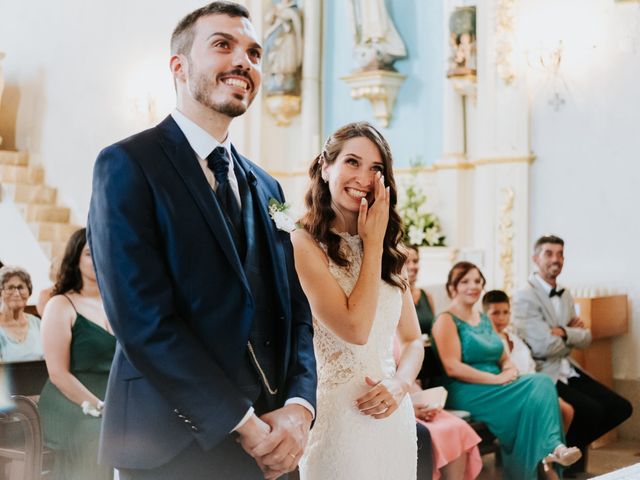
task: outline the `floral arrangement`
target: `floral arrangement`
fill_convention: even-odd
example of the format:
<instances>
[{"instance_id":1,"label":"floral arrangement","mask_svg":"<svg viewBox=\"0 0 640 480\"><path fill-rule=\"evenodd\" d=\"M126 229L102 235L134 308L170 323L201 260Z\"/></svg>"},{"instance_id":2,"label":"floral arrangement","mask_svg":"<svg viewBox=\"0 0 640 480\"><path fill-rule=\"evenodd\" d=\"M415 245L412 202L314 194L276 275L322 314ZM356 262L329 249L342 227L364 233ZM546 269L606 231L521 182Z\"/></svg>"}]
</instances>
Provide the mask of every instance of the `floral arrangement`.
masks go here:
<instances>
[{"instance_id":1,"label":"floral arrangement","mask_svg":"<svg viewBox=\"0 0 640 480\"><path fill-rule=\"evenodd\" d=\"M403 198L399 206L399 211L403 221L405 230L404 238L404 242L412 245L421 246L445 246L445 236L442 232L439 220L437 216L426 209L427 197L420 186L416 184L414 175L411 180L405 187ZM417 168L419 165L412 164L412 167Z\"/></svg>"}]
</instances>

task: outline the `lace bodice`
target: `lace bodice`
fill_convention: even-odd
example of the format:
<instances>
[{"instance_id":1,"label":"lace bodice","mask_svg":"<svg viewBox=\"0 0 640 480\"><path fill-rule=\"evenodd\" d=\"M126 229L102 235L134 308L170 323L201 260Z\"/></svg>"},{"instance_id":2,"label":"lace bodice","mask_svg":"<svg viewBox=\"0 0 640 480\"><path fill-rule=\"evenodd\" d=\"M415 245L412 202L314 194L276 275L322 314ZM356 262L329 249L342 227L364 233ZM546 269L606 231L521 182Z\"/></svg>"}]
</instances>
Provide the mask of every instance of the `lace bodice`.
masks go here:
<instances>
[{"instance_id":1,"label":"lace bodice","mask_svg":"<svg viewBox=\"0 0 640 480\"><path fill-rule=\"evenodd\" d=\"M318 366L318 382L324 389L347 382L355 376L361 379L366 375L379 379L395 375L395 362L393 356L393 339L399 318L402 304L402 295L400 289L380 280L379 298L375 317L368 342L362 346L348 343L338 337L330 329L314 318L314 343ZM341 237L341 251L349 263L349 267L342 267L336 264L329 258L329 270L345 293L350 295L359 277L363 254L362 241L359 236L346 233L338 233Z\"/></svg>"}]
</instances>

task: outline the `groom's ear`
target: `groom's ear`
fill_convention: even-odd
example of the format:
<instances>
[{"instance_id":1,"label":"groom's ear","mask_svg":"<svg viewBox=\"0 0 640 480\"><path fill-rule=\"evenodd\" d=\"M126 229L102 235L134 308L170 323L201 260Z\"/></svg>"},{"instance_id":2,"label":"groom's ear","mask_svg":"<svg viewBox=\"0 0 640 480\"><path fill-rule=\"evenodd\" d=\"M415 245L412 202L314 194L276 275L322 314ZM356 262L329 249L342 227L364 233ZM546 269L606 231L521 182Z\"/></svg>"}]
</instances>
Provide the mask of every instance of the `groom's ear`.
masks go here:
<instances>
[{"instance_id":1,"label":"groom's ear","mask_svg":"<svg viewBox=\"0 0 640 480\"><path fill-rule=\"evenodd\" d=\"M174 78L174 83L186 83L188 74L188 61L186 56L177 52L176 54L172 55L170 59L170 69L172 74Z\"/></svg>"}]
</instances>

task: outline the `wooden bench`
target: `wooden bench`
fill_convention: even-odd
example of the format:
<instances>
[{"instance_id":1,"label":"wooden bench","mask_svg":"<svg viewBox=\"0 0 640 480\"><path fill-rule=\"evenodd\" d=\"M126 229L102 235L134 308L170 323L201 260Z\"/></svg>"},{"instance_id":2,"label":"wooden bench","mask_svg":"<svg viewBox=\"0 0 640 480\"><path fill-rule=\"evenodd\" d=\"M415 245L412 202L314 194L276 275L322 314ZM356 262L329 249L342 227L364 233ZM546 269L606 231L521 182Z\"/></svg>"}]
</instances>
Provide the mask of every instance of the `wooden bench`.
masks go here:
<instances>
[{"instance_id":1,"label":"wooden bench","mask_svg":"<svg viewBox=\"0 0 640 480\"><path fill-rule=\"evenodd\" d=\"M44 360L4 363L0 365L7 380L7 387L14 405L9 409L0 413L0 480L4 471L9 470L7 480L34 479L44 478L52 468L55 455L53 451L44 446L43 435L39 413L37 407L37 401L44 385L48 378L48 374ZM17 435L21 441L17 442L13 435Z\"/></svg>"},{"instance_id":2,"label":"wooden bench","mask_svg":"<svg viewBox=\"0 0 640 480\"><path fill-rule=\"evenodd\" d=\"M0 413L0 427L5 434L0 449L0 474L7 474L7 480L33 480L46 478L53 464L53 452L44 447L42 428L39 413L35 401L24 395L13 395L12 400L14 404L11 408ZM23 438L22 443L16 438L9 438L13 436L6 433L22 434Z\"/></svg>"}]
</instances>

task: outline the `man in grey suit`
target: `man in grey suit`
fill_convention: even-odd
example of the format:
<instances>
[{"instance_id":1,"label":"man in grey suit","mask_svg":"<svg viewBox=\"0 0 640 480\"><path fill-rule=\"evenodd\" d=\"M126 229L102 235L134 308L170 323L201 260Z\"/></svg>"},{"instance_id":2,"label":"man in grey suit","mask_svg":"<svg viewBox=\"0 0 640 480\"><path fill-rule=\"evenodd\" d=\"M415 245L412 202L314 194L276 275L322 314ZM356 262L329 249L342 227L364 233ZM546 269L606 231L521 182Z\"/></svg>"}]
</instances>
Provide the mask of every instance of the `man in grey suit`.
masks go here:
<instances>
[{"instance_id":1,"label":"man in grey suit","mask_svg":"<svg viewBox=\"0 0 640 480\"><path fill-rule=\"evenodd\" d=\"M573 348L587 348L591 342L591 333L576 314L573 298L567 290L558 286L557 278L562 271L564 260L564 241L555 235L544 235L535 242L533 260L538 269L529 278L526 286L513 294L513 320L518 332L529 346L537 365L538 370L551 376L556 383L559 396L574 407L575 414L567 435L567 445L577 445L584 452L589 444L631 416L632 408L629 402L592 378L571 361L570 354ZM583 460L572 467L573 471L583 471L585 466Z\"/></svg>"}]
</instances>

